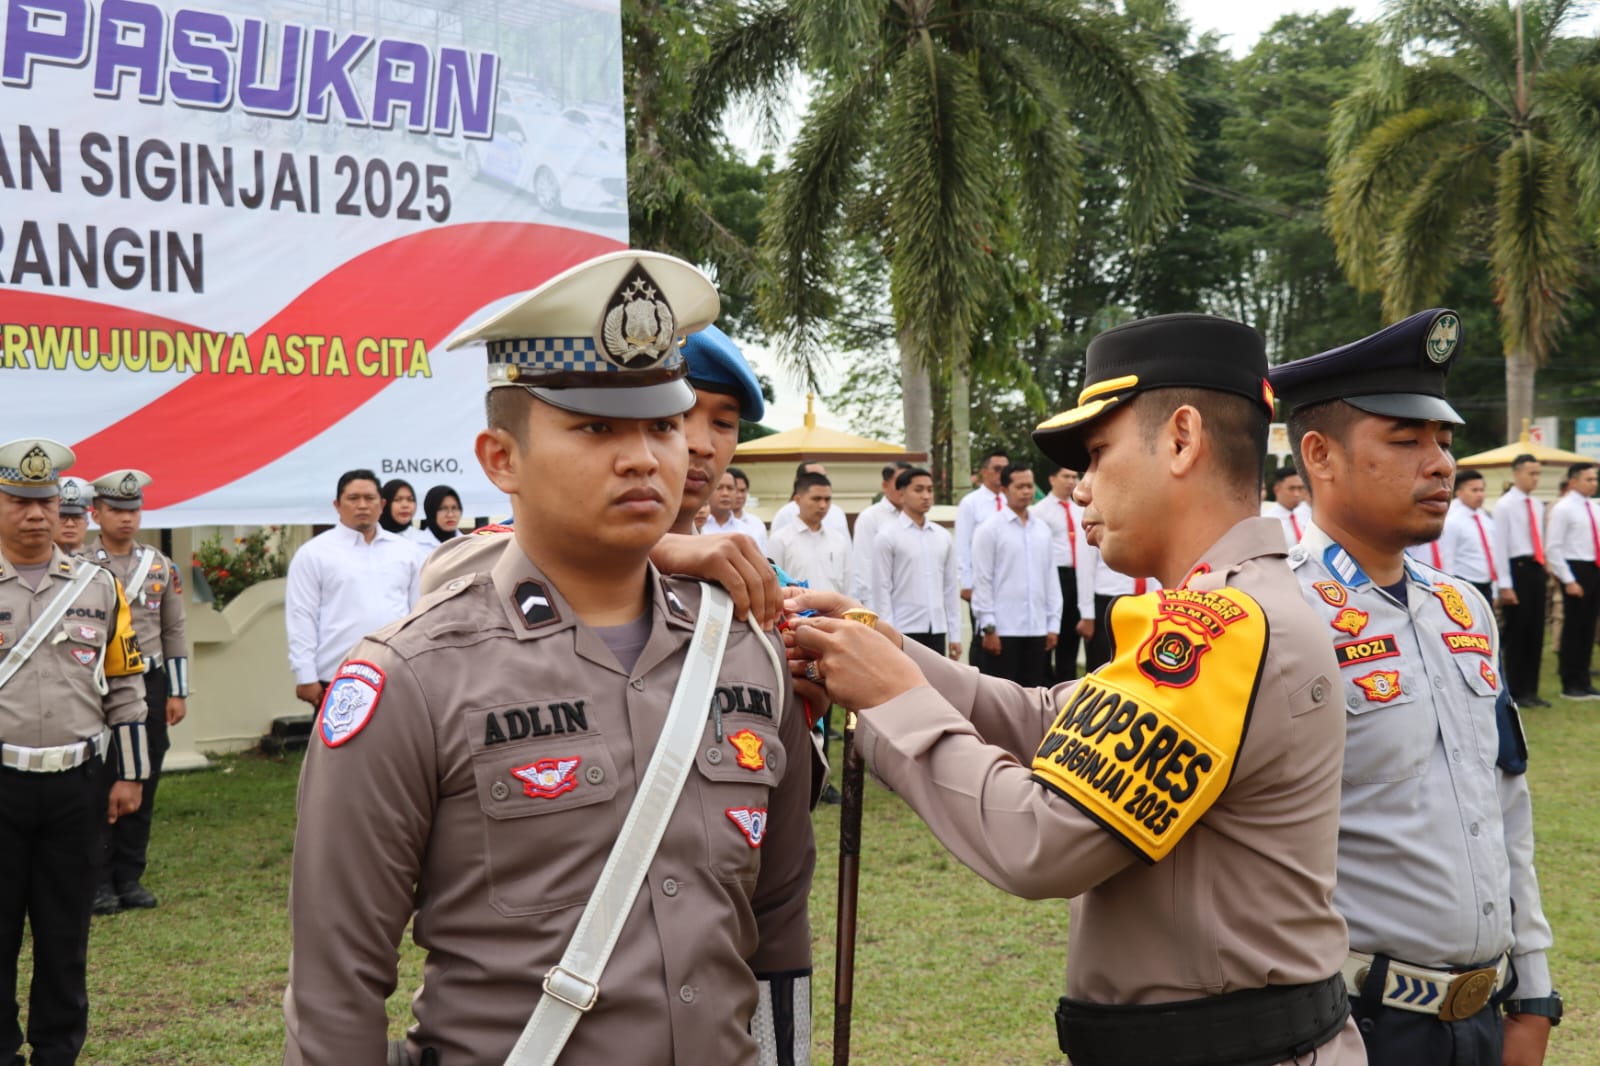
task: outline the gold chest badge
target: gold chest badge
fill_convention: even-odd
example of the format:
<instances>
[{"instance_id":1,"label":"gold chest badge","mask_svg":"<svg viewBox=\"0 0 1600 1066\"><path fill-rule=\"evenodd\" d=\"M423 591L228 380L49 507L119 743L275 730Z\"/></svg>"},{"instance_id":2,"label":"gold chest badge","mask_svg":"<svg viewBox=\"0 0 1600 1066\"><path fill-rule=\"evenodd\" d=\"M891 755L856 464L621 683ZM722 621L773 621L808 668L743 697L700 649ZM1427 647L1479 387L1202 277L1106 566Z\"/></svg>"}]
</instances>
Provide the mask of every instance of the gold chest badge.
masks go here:
<instances>
[{"instance_id":1,"label":"gold chest badge","mask_svg":"<svg viewBox=\"0 0 1600 1066\"><path fill-rule=\"evenodd\" d=\"M727 737L737 751L736 762L740 767L750 770L762 770L765 766L765 758L762 752L764 742L759 735L746 728Z\"/></svg>"},{"instance_id":2,"label":"gold chest badge","mask_svg":"<svg viewBox=\"0 0 1600 1066\"><path fill-rule=\"evenodd\" d=\"M1464 628L1470 627L1473 623L1473 616L1461 592L1453 585L1441 583L1434 588L1434 594L1440 601L1447 615L1458 625Z\"/></svg>"}]
</instances>

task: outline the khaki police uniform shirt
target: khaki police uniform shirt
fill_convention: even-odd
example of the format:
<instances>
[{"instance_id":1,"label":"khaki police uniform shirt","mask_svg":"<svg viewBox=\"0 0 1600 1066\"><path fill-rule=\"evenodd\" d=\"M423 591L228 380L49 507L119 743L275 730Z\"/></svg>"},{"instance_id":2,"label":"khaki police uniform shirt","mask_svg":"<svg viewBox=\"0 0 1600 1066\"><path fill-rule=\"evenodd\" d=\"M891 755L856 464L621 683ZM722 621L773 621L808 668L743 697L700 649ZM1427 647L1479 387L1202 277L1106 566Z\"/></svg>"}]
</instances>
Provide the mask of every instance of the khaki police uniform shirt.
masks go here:
<instances>
[{"instance_id":1,"label":"khaki police uniform shirt","mask_svg":"<svg viewBox=\"0 0 1600 1066\"><path fill-rule=\"evenodd\" d=\"M692 634L701 588L649 572L652 632L632 672L623 672L605 645L511 541L489 573L457 578L423 601L413 615L361 643L340 673L377 671L383 690L365 726L330 748L321 721L302 773L291 897L294 943L286 1002L287 1064L382 1066L386 1027L384 1001L396 985L396 945L414 913L414 940L426 950L425 983L413 1002L412 1049L436 1048L443 1064L501 1063L541 996L540 980L562 955L635 796L636 783L652 757ZM599 1003L579 1021L560 1061L565 1064L754 1064L758 1048L748 1030L758 999L757 977L810 970L807 900L815 856L808 806L810 777L803 715L773 713L789 695L754 630L734 625L713 702L722 710L723 739L709 715L693 768L600 983Z\"/></svg>"},{"instance_id":2,"label":"khaki police uniform shirt","mask_svg":"<svg viewBox=\"0 0 1600 1066\"><path fill-rule=\"evenodd\" d=\"M1412 559L1406 562L1407 603L1403 606L1373 582L1344 550L1313 524L1289 559L1304 593L1336 645L1347 730L1336 902L1349 923L1351 948L1438 969L1491 962L1509 950L1518 975L1517 999L1549 996L1552 985L1546 952L1554 940L1542 908L1534 862L1533 822L1527 777L1498 770L1499 737L1495 708L1500 691L1498 631L1492 611L1472 586Z\"/></svg>"},{"instance_id":3,"label":"khaki police uniform shirt","mask_svg":"<svg viewBox=\"0 0 1600 1066\"><path fill-rule=\"evenodd\" d=\"M125 601L112 574L85 560L69 557L56 547L37 590L29 590L12 564L0 556L0 655L8 655L82 566L99 570L37 650L0 690L0 743L34 748L64 746L91 738L113 726L145 720L143 668ZM97 677L104 667L107 692L101 694Z\"/></svg>"},{"instance_id":4,"label":"khaki police uniform shirt","mask_svg":"<svg viewBox=\"0 0 1600 1066\"><path fill-rule=\"evenodd\" d=\"M189 653L185 631L186 613L179 572L170 558L151 546L136 543L132 552L124 556L111 555L98 538L80 553L110 570L122 585L131 612L134 629L146 658L152 660L158 655L163 660L187 657ZM153 552L155 557L139 589L128 588L144 552Z\"/></svg>"},{"instance_id":5,"label":"khaki police uniform shirt","mask_svg":"<svg viewBox=\"0 0 1600 1066\"><path fill-rule=\"evenodd\" d=\"M1026 689L907 645L931 685L860 713L857 735L872 773L903 796L954 854L992 883L1024 898L1072 898L1067 994L1074 998L1119 1006L1187 1000L1265 986L1311 984L1339 972L1347 950L1345 923L1333 907L1343 729L1332 644L1302 599L1287 565L1281 528L1274 520L1251 518L1237 525L1206 553L1183 593L1161 592L1121 599L1110 614L1118 639L1113 662L1084 680L1047 689ZM1089 765L1069 756L1063 769L1088 774L1115 793L1113 817L1140 818L1159 827L1186 787L1185 771L1223 790L1160 860L1152 863L1037 774L1037 752L1068 754L1059 727L1120 662L1152 669L1148 635L1172 640L1171 618L1133 630L1117 628L1120 614L1160 603L1178 611L1226 586L1232 601L1248 605L1238 627L1265 626L1265 652L1254 667L1230 661L1233 622L1161 663L1166 679L1151 691L1175 718L1227 703L1236 722L1247 713L1231 776L1211 778L1186 746L1167 741L1160 765L1135 761L1160 743L1158 730L1121 721L1121 735L1135 752L1118 765L1111 745L1100 745ZM1317 1052L1320 1066L1365 1062L1354 1022Z\"/></svg>"}]
</instances>

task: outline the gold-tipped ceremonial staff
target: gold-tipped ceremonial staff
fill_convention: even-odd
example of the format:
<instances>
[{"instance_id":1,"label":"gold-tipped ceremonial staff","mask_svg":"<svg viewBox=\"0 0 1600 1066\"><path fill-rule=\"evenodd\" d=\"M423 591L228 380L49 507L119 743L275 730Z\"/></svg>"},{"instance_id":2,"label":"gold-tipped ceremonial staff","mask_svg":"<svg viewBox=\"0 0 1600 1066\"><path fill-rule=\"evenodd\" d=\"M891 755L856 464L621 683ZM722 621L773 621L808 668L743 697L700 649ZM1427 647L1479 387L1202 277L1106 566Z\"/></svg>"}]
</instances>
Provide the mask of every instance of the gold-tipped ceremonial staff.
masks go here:
<instances>
[{"instance_id":1,"label":"gold-tipped ceremonial staff","mask_svg":"<svg viewBox=\"0 0 1600 1066\"><path fill-rule=\"evenodd\" d=\"M841 811L839 835L838 898L836 935L835 1004L833 1059L835 1066L845 1066L849 1061L857 916L858 886L865 766L855 744L856 712L847 709L842 743L843 763L841 774ZM843 611L844 618L875 628L878 615L864 608Z\"/></svg>"}]
</instances>

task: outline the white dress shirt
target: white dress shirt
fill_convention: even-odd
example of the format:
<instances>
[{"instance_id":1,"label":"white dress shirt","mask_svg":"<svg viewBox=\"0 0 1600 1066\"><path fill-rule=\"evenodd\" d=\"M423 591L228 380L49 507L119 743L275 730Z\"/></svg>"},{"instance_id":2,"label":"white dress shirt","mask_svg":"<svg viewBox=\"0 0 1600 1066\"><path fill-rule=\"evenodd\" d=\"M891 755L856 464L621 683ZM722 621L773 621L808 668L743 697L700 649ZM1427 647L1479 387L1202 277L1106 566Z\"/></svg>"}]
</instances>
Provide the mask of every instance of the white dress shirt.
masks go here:
<instances>
[{"instance_id":1,"label":"white dress shirt","mask_svg":"<svg viewBox=\"0 0 1600 1066\"><path fill-rule=\"evenodd\" d=\"M1493 509L1493 518L1500 542L1510 559L1535 556L1533 537L1535 531L1530 528L1528 509L1531 502L1533 515L1532 522L1537 527L1542 545L1544 512L1543 501L1529 496L1514 486L1502 496Z\"/></svg>"},{"instance_id":2,"label":"white dress shirt","mask_svg":"<svg viewBox=\"0 0 1600 1066\"><path fill-rule=\"evenodd\" d=\"M1404 550L1405 554L1410 557L1445 573L1451 573L1450 566L1442 544L1442 534L1439 539L1421 544L1407 546Z\"/></svg>"},{"instance_id":3,"label":"white dress shirt","mask_svg":"<svg viewBox=\"0 0 1600 1066\"><path fill-rule=\"evenodd\" d=\"M957 549L958 573L962 589L971 589L973 578L971 560L972 542L976 529L989 519L1004 509L1003 495L981 485L959 501L955 527L955 538Z\"/></svg>"},{"instance_id":4,"label":"white dress shirt","mask_svg":"<svg viewBox=\"0 0 1600 1066\"><path fill-rule=\"evenodd\" d=\"M944 633L951 642L960 643L959 587L953 536L939 524L927 518L921 525L908 515L897 511L882 524L874 543L872 608L902 633Z\"/></svg>"},{"instance_id":5,"label":"white dress shirt","mask_svg":"<svg viewBox=\"0 0 1600 1066\"><path fill-rule=\"evenodd\" d=\"M761 550L765 555L768 537L766 524L752 514L734 516L734 521L738 522L742 531L754 539Z\"/></svg>"},{"instance_id":6,"label":"white dress shirt","mask_svg":"<svg viewBox=\"0 0 1600 1066\"><path fill-rule=\"evenodd\" d=\"M1548 570L1564 585L1575 581L1569 561L1596 562L1595 540L1600 530L1600 522L1593 500L1575 491L1569 491L1551 507L1546 532L1546 554Z\"/></svg>"},{"instance_id":7,"label":"white dress shirt","mask_svg":"<svg viewBox=\"0 0 1600 1066\"><path fill-rule=\"evenodd\" d=\"M1439 542L1445 572L1475 584L1493 584L1502 589L1512 589L1509 560L1498 536L1493 520L1485 510L1472 508L1456 498L1451 504ZM1486 543L1490 553L1484 552Z\"/></svg>"},{"instance_id":8,"label":"white dress shirt","mask_svg":"<svg viewBox=\"0 0 1600 1066\"><path fill-rule=\"evenodd\" d=\"M1152 578L1144 579L1144 589L1140 590L1138 580L1113 569L1103 562L1099 550L1088 543L1080 523L1077 538L1078 549L1077 592L1080 619L1098 622L1095 606L1095 597L1129 595L1158 588L1160 583Z\"/></svg>"},{"instance_id":9,"label":"white dress shirt","mask_svg":"<svg viewBox=\"0 0 1600 1066\"><path fill-rule=\"evenodd\" d=\"M1292 510L1274 501L1270 501L1262 507L1262 516L1278 519L1283 528L1287 547L1293 547L1300 539L1309 521L1309 507L1306 514L1302 514L1299 506Z\"/></svg>"},{"instance_id":10,"label":"white dress shirt","mask_svg":"<svg viewBox=\"0 0 1600 1066\"><path fill-rule=\"evenodd\" d=\"M423 559L416 546L400 536L379 528L369 543L360 532L340 524L310 540L295 553L288 568L285 601L285 617L290 663L297 685L331 680L347 654L362 638L407 615L418 599L420 571Z\"/></svg>"},{"instance_id":11,"label":"white dress shirt","mask_svg":"<svg viewBox=\"0 0 1600 1066\"><path fill-rule=\"evenodd\" d=\"M784 528L804 524L799 521L798 505L793 499L780 508L770 525L770 534L774 535ZM829 510L825 513L822 524L824 528L835 529L849 539L849 523L843 511L839 507L830 505Z\"/></svg>"},{"instance_id":12,"label":"white dress shirt","mask_svg":"<svg viewBox=\"0 0 1600 1066\"><path fill-rule=\"evenodd\" d=\"M972 548L972 605L975 627L980 631L993 624L999 637L1033 637L1059 631L1062 610L1060 583L1054 568L1050 529L1042 522L1027 520L1008 507L992 520L984 522L974 534Z\"/></svg>"},{"instance_id":13,"label":"white dress shirt","mask_svg":"<svg viewBox=\"0 0 1600 1066\"><path fill-rule=\"evenodd\" d=\"M847 535L828 526L824 520L819 530L813 531L801 521L773 531L768 543L768 557L792 577L806 582L810 589L847 593L849 588L851 546Z\"/></svg>"},{"instance_id":14,"label":"white dress shirt","mask_svg":"<svg viewBox=\"0 0 1600 1066\"><path fill-rule=\"evenodd\" d=\"M854 531L851 562L851 595L870 609L883 614L882 607L874 602L875 582L873 575L876 541L879 532L899 511L884 497L872 504L857 516Z\"/></svg>"},{"instance_id":15,"label":"white dress shirt","mask_svg":"<svg viewBox=\"0 0 1600 1066\"><path fill-rule=\"evenodd\" d=\"M1078 532L1082 523L1082 508L1074 501L1060 498L1052 493L1045 496L1031 506L1030 513L1050 528L1052 536L1052 553L1053 563L1058 569L1064 567L1075 568L1078 548Z\"/></svg>"},{"instance_id":16,"label":"white dress shirt","mask_svg":"<svg viewBox=\"0 0 1600 1066\"><path fill-rule=\"evenodd\" d=\"M730 511L726 522L718 522L715 513L709 514L706 520L700 528L700 533L706 535L718 535L741 534L754 536L749 525ZM765 537L763 528L763 535L756 540L758 545L765 553Z\"/></svg>"}]
</instances>

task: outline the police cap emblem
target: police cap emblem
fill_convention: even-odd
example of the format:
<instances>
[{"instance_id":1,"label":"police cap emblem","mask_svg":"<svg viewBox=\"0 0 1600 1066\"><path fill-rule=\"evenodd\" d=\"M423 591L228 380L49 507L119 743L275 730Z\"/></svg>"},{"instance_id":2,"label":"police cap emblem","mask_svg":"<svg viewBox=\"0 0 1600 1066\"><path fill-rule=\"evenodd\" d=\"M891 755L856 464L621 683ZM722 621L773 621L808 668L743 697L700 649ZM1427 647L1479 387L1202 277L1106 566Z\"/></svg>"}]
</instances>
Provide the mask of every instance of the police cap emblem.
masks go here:
<instances>
[{"instance_id":1,"label":"police cap emblem","mask_svg":"<svg viewBox=\"0 0 1600 1066\"><path fill-rule=\"evenodd\" d=\"M1454 313L1447 312L1439 315L1432 325L1426 338L1425 350L1430 361L1436 364L1441 364L1447 362L1458 345L1460 330L1460 320Z\"/></svg>"},{"instance_id":2,"label":"police cap emblem","mask_svg":"<svg viewBox=\"0 0 1600 1066\"><path fill-rule=\"evenodd\" d=\"M54 467L48 455L42 446L35 444L22 458L18 465L19 470L25 479L32 481L43 481L49 479L54 472Z\"/></svg>"},{"instance_id":3,"label":"police cap emblem","mask_svg":"<svg viewBox=\"0 0 1600 1066\"><path fill-rule=\"evenodd\" d=\"M636 263L627 273L606 304L600 332L603 353L614 363L627 369L644 369L658 362L670 351L676 336L676 320L671 307L664 298L660 287L641 264Z\"/></svg>"}]
</instances>

